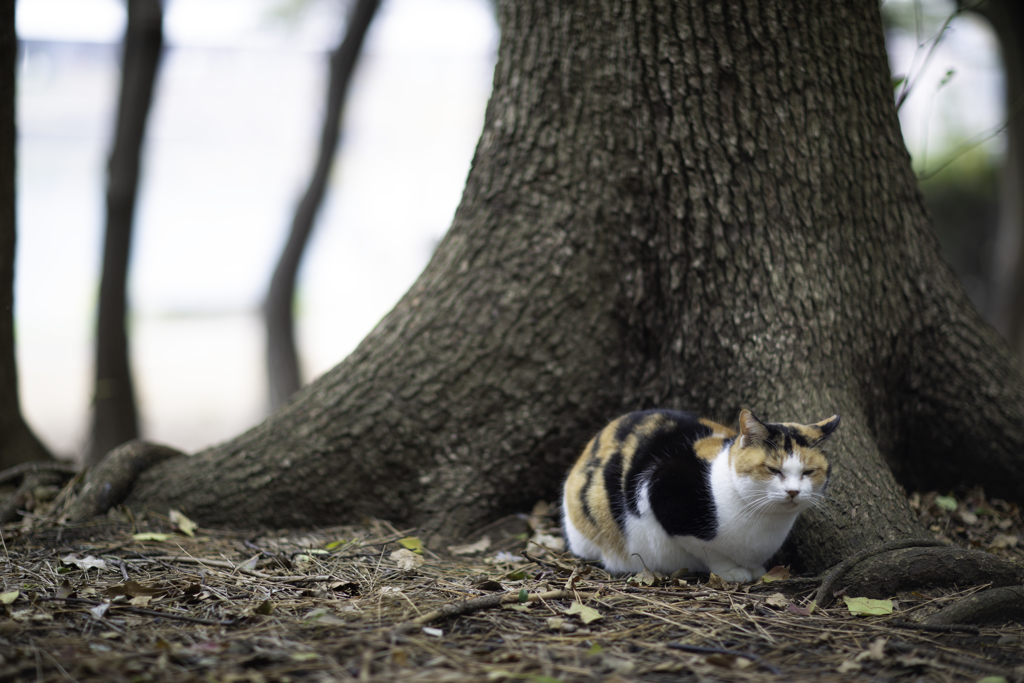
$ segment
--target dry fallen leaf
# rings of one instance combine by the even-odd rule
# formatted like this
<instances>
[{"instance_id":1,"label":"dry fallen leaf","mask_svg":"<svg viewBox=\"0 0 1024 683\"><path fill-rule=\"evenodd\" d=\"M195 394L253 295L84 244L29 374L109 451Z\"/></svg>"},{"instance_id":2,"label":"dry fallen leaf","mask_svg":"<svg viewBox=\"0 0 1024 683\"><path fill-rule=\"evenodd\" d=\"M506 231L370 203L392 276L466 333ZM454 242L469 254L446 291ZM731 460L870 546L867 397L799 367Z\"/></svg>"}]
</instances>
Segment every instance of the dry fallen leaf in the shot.
<instances>
[{"instance_id":1,"label":"dry fallen leaf","mask_svg":"<svg viewBox=\"0 0 1024 683\"><path fill-rule=\"evenodd\" d=\"M862 652L855 657L855 661L860 662L867 660L876 661L880 661L884 658L885 650L888 639L884 637L877 637L871 644L867 650Z\"/></svg>"},{"instance_id":2,"label":"dry fallen leaf","mask_svg":"<svg viewBox=\"0 0 1024 683\"><path fill-rule=\"evenodd\" d=\"M106 589L106 595L112 598L124 595L131 598L142 596L154 596L166 592L166 589L140 585L136 580L130 580L125 583L110 587Z\"/></svg>"},{"instance_id":3,"label":"dry fallen leaf","mask_svg":"<svg viewBox=\"0 0 1024 683\"><path fill-rule=\"evenodd\" d=\"M800 616L810 616L814 610L813 609L815 603L811 602L811 608L801 607L794 604L790 604L786 607L786 611Z\"/></svg>"},{"instance_id":4,"label":"dry fallen leaf","mask_svg":"<svg viewBox=\"0 0 1024 683\"><path fill-rule=\"evenodd\" d=\"M593 569L588 565L581 565L577 564L573 569L571 574L564 586L564 590L576 590L576 585L582 578L590 573Z\"/></svg>"},{"instance_id":5,"label":"dry fallen leaf","mask_svg":"<svg viewBox=\"0 0 1024 683\"><path fill-rule=\"evenodd\" d=\"M568 620L560 617L550 617L546 619L546 625L548 629L568 633L573 632L577 630L577 626Z\"/></svg>"},{"instance_id":6,"label":"dry fallen leaf","mask_svg":"<svg viewBox=\"0 0 1024 683\"><path fill-rule=\"evenodd\" d=\"M658 586L661 582L661 577L653 572L645 568L643 572L631 576L627 579L627 583L634 586L646 586L651 587Z\"/></svg>"},{"instance_id":7,"label":"dry fallen leaf","mask_svg":"<svg viewBox=\"0 0 1024 683\"><path fill-rule=\"evenodd\" d=\"M490 547L491 543L490 537L485 535L475 543L469 544L448 546L448 551L454 555L467 555L485 551Z\"/></svg>"},{"instance_id":8,"label":"dry fallen leaf","mask_svg":"<svg viewBox=\"0 0 1024 683\"><path fill-rule=\"evenodd\" d=\"M171 509L168 515L170 522L176 526L184 535L194 538L196 527L195 523L179 511Z\"/></svg>"},{"instance_id":9,"label":"dry fallen leaf","mask_svg":"<svg viewBox=\"0 0 1024 683\"><path fill-rule=\"evenodd\" d=\"M603 617L596 609L584 605L578 601L573 601L566 613L571 615L575 614L579 614L582 621L586 624L588 624Z\"/></svg>"},{"instance_id":10,"label":"dry fallen leaf","mask_svg":"<svg viewBox=\"0 0 1024 683\"><path fill-rule=\"evenodd\" d=\"M790 578L790 570L788 566L776 566L769 571L760 578L760 582L767 583L778 580L785 580Z\"/></svg>"},{"instance_id":11,"label":"dry fallen leaf","mask_svg":"<svg viewBox=\"0 0 1024 683\"><path fill-rule=\"evenodd\" d=\"M962 521L968 525L972 525L977 524L979 520L978 516L968 510L964 510L959 515Z\"/></svg>"},{"instance_id":12,"label":"dry fallen leaf","mask_svg":"<svg viewBox=\"0 0 1024 683\"><path fill-rule=\"evenodd\" d=\"M390 555L390 559L394 561L400 570L411 570L420 566L425 562L423 557L410 550L404 548L395 551Z\"/></svg>"},{"instance_id":13,"label":"dry fallen leaf","mask_svg":"<svg viewBox=\"0 0 1024 683\"><path fill-rule=\"evenodd\" d=\"M836 669L840 673L849 673L858 671L861 669L861 665L852 659L848 659L840 664L840 666Z\"/></svg>"},{"instance_id":14,"label":"dry fallen leaf","mask_svg":"<svg viewBox=\"0 0 1024 683\"><path fill-rule=\"evenodd\" d=\"M727 590L728 587L726 583L721 577L714 573L711 573L708 580L707 585L710 588L717 590Z\"/></svg>"},{"instance_id":15,"label":"dry fallen leaf","mask_svg":"<svg viewBox=\"0 0 1024 683\"><path fill-rule=\"evenodd\" d=\"M1004 549L1015 548L1019 541L1018 536L1001 533L997 533L989 545L989 549Z\"/></svg>"},{"instance_id":16,"label":"dry fallen leaf","mask_svg":"<svg viewBox=\"0 0 1024 683\"><path fill-rule=\"evenodd\" d=\"M90 555L83 559L78 559L74 554L70 554L60 559L66 564L71 564L82 570L87 571L94 568L100 570L107 570L106 562L102 559L98 559Z\"/></svg>"},{"instance_id":17,"label":"dry fallen leaf","mask_svg":"<svg viewBox=\"0 0 1024 683\"><path fill-rule=\"evenodd\" d=\"M549 551L562 552L565 548L565 542L562 537L538 532L529 540L529 552L538 556L542 556Z\"/></svg>"},{"instance_id":18,"label":"dry fallen leaf","mask_svg":"<svg viewBox=\"0 0 1024 683\"><path fill-rule=\"evenodd\" d=\"M110 603L105 602L89 609L89 612L97 619L102 618L110 607Z\"/></svg>"},{"instance_id":19,"label":"dry fallen leaf","mask_svg":"<svg viewBox=\"0 0 1024 683\"><path fill-rule=\"evenodd\" d=\"M775 607L783 608L787 607L790 603L789 599L783 593L775 593L768 597L765 602L769 605Z\"/></svg>"}]
</instances>

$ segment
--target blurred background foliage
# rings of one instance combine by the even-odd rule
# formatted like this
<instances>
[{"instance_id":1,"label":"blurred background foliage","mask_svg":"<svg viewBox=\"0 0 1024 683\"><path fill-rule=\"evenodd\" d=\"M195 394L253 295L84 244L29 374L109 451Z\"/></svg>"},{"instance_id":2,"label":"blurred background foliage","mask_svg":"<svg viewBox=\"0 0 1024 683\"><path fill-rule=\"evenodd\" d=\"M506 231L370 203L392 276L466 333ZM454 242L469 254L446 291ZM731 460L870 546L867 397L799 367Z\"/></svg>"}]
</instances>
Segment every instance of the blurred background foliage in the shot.
<instances>
[{"instance_id":1,"label":"blurred background foliage","mask_svg":"<svg viewBox=\"0 0 1024 683\"><path fill-rule=\"evenodd\" d=\"M973 302L989 321L1002 328L1011 264L1006 256L1000 264L998 247L1006 248L1007 236L1000 233L1002 191L1021 192L1015 188L1004 188L1007 157L1007 82L1000 40L988 19L977 11L986 3L970 2L958 4L952 0L885 0L881 5L897 104L904 136L945 257L956 272Z\"/></svg>"}]
</instances>

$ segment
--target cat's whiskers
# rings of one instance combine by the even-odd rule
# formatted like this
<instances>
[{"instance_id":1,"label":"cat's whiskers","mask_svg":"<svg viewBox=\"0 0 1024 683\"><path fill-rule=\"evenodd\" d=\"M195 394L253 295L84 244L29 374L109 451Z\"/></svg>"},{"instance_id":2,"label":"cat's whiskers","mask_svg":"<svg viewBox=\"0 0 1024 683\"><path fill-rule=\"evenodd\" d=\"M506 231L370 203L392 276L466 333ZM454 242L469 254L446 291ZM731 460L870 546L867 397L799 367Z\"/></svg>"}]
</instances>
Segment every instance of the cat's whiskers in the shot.
<instances>
[{"instance_id":1,"label":"cat's whiskers","mask_svg":"<svg viewBox=\"0 0 1024 683\"><path fill-rule=\"evenodd\" d=\"M757 523L764 517L775 502L766 492L746 503L739 513L742 515L748 517L751 523Z\"/></svg>"},{"instance_id":2,"label":"cat's whiskers","mask_svg":"<svg viewBox=\"0 0 1024 683\"><path fill-rule=\"evenodd\" d=\"M839 504L829 495L822 493L813 493L811 496L811 509L821 514L829 519L835 519L839 511L834 507Z\"/></svg>"}]
</instances>

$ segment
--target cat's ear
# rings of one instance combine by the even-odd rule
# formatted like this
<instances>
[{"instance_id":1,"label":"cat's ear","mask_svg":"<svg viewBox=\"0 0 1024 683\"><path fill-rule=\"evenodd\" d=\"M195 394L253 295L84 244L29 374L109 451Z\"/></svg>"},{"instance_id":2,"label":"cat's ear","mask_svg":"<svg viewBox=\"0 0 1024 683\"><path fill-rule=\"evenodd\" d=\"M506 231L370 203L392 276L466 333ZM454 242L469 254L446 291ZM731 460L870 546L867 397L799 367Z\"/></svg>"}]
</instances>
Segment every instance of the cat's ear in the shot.
<instances>
[{"instance_id":1,"label":"cat's ear","mask_svg":"<svg viewBox=\"0 0 1024 683\"><path fill-rule=\"evenodd\" d=\"M820 435L815 441L813 445L817 446L829 438L831 435L840 424L840 415L836 414L829 418L813 425L815 427L819 430Z\"/></svg>"},{"instance_id":2,"label":"cat's ear","mask_svg":"<svg viewBox=\"0 0 1024 683\"><path fill-rule=\"evenodd\" d=\"M739 422L741 441L740 445L744 447L750 447L758 445L769 439L768 431L764 424L752 413L746 409L742 409L739 418Z\"/></svg>"}]
</instances>

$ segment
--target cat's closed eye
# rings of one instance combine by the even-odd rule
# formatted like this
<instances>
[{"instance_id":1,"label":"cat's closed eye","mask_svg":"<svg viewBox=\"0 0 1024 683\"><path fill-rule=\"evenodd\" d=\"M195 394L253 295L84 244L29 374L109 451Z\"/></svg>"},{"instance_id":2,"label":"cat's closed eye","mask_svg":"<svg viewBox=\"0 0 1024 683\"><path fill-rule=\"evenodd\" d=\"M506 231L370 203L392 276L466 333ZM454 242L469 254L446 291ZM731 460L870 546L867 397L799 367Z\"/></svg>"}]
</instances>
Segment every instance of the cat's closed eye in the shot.
<instances>
[{"instance_id":1,"label":"cat's closed eye","mask_svg":"<svg viewBox=\"0 0 1024 683\"><path fill-rule=\"evenodd\" d=\"M778 469L770 466L766 466L767 470L774 475L780 475L782 474L781 470Z\"/></svg>"},{"instance_id":2,"label":"cat's closed eye","mask_svg":"<svg viewBox=\"0 0 1024 683\"><path fill-rule=\"evenodd\" d=\"M808 469L803 471L802 475L806 477L813 476L817 470L813 469Z\"/></svg>"}]
</instances>

